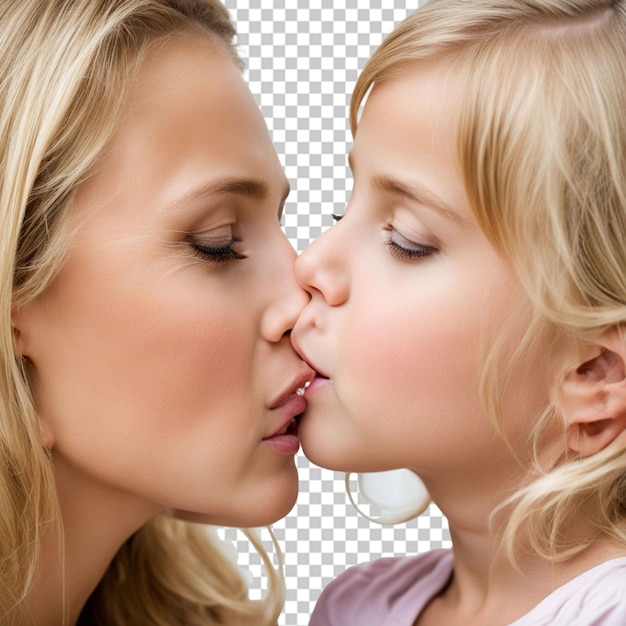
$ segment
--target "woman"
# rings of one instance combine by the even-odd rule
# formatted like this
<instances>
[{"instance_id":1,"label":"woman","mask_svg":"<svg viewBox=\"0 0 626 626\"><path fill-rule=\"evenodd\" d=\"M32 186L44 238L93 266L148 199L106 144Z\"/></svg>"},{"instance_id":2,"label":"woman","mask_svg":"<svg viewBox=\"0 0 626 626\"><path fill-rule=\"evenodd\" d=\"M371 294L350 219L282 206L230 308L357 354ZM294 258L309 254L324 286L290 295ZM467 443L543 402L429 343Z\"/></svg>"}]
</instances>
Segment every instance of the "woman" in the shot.
<instances>
[{"instance_id":1,"label":"woman","mask_svg":"<svg viewBox=\"0 0 626 626\"><path fill-rule=\"evenodd\" d=\"M282 604L280 577L270 570L271 588L265 602L250 602L239 573L197 521L252 527L276 521L292 507L298 489L293 457L298 448L296 417L305 407L300 391L313 375L289 346L289 332L306 299L291 270L295 254L278 225L288 187L261 116L240 74L240 64L231 46L234 30L222 5L212 0L4 0L0 14L2 162L0 185L2 216L2 352L0 622L12 624L273 624Z\"/></svg>"}]
</instances>

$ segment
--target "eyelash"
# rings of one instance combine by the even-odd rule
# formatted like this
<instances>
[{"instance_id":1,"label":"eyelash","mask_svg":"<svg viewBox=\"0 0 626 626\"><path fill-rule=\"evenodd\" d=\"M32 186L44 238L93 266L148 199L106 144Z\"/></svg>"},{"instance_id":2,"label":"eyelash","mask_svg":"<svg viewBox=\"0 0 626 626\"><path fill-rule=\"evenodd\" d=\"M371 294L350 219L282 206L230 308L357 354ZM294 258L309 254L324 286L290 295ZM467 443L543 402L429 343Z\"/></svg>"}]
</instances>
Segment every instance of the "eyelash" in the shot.
<instances>
[{"instance_id":1,"label":"eyelash","mask_svg":"<svg viewBox=\"0 0 626 626\"><path fill-rule=\"evenodd\" d=\"M401 260L408 261L412 261L435 254L439 250L432 246L418 244L406 238L393 228L389 226L389 237L385 242L393 256Z\"/></svg>"},{"instance_id":2,"label":"eyelash","mask_svg":"<svg viewBox=\"0 0 626 626\"><path fill-rule=\"evenodd\" d=\"M212 261L216 263L227 263L242 260L246 258L246 256L236 251L235 247L238 242L237 240L232 240L225 245L221 246L211 246L194 243L190 243L191 247L195 254L203 259Z\"/></svg>"},{"instance_id":3,"label":"eyelash","mask_svg":"<svg viewBox=\"0 0 626 626\"><path fill-rule=\"evenodd\" d=\"M411 261L432 255L438 251L436 247L417 244L411 241L402 235L396 230L389 226L390 237L385 243L389 248L392 255L400 260ZM332 213L332 217L335 222L339 222L344 217L343 213L342 215ZM394 241L393 233L396 233L397 237L406 242L404 246L400 245L397 241Z\"/></svg>"}]
</instances>

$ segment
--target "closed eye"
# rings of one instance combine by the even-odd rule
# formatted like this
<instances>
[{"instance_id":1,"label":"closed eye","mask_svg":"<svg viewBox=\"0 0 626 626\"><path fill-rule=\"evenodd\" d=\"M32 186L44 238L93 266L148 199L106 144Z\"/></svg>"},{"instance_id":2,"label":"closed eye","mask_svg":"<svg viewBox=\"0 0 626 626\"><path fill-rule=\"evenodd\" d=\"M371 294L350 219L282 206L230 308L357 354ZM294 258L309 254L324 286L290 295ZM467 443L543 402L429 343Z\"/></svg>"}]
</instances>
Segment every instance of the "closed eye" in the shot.
<instances>
[{"instance_id":1,"label":"closed eye","mask_svg":"<svg viewBox=\"0 0 626 626\"><path fill-rule=\"evenodd\" d=\"M196 255L203 259L222 264L242 260L247 257L236 250L237 240L233 239L222 245L207 245L193 242L189 244Z\"/></svg>"},{"instance_id":2,"label":"closed eye","mask_svg":"<svg viewBox=\"0 0 626 626\"><path fill-rule=\"evenodd\" d=\"M402 260L411 261L432 255L438 252L438 249L430 245L422 244L410 240L392 227L388 227L389 235L385 242L389 248L392 255L397 258Z\"/></svg>"}]
</instances>

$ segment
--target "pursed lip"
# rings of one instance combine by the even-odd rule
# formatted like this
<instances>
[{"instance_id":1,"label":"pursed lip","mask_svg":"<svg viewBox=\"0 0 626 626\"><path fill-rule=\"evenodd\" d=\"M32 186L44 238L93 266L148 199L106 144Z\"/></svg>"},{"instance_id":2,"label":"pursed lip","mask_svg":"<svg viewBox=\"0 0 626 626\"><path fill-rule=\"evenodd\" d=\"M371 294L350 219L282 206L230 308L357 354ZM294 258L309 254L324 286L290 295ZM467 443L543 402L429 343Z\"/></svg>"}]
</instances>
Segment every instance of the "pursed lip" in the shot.
<instances>
[{"instance_id":1,"label":"pursed lip","mask_svg":"<svg viewBox=\"0 0 626 626\"><path fill-rule=\"evenodd\" d=\"M316 372L307 365L306 371L302 372L278 397L269 408L271 410L275 410L284 406L294 395L299 397L298 391L306 386L315 378Z\"/></svg>"},{"instance_id":2,"label":"pursed lip","mask_svg":"<svg viewBox=\"0 0 626 626\"><path fill-rule=\"evenodd\" d=\"M331 378L327 375L308 359L306 355L299 351L300 356L307 365L314 370L315 376L308 382L312 382L316 378L322 378L327 379Z\"/></svg>"},{"instance_id":3,"label":"pursed lip","mask_svg":"<svg viewBox=\"0 0 626 626\"><path fill-rule=\"evenodd\" d=\"M307 367L284 391L273 403L269 408L273 411L277 411L283 418L273 431L273 432L263 439L269 439L277 436L280 434L297 434L297 428L296 417L303 413L306 406L306 402L301 391L315 379L315 372Z\"/></svg>"},{"instance_id":4,"label":"pursed lip","mask_svg":"<svg viewBox=\"0 0 626 626\"><path fill-rule=\"evenodd\" d=\"M295 340L298 339L292 335L292 344L294 348L302 360L313 370L315 375L309 382L310 384L316 378L321 378L327 379L331 378L316 366L309 358L302 348L299 341Z\"/></svg>"},{"instance_id":5,"label":"pursed lip","mask_svg":"<svg viewBox=\"0 0 626 626\"><path fill-rule=\"evenodd\" d=\"M279 436L288 434L297 436L298 426L298 422L296 417L290 417L287 421L283 423L281 427L271 434L263 438L264 441ZM306 402L303 398L301 398L302 404L302 408L297 415L299 415L304 409Z\"/></svg>"},{"instance_id":6,"label":"pursed lip","mask_svg":"<svg viewBox=\"0 0 626 626\"><path fill-rule=\"evenodd\" d=\"M311 367L315 370L315 376L309 385L308 384L305 390L304 397L307 401L316 393L319 388L326 388L326 387L330 380L330 376L321 370L314 364L299 350L300 357Z\"/></svg>"}]
</instances>

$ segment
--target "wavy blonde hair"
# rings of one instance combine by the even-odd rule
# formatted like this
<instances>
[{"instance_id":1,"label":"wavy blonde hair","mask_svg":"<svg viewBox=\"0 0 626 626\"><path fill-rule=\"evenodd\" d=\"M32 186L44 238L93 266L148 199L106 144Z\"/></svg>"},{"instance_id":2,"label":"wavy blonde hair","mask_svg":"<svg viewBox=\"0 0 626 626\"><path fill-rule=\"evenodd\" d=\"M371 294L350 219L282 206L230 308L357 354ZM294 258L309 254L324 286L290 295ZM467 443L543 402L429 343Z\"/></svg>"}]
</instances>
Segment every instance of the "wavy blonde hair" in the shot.
<instances>
[{"instance_id":1,"label":"wavy blonde hair","mask_svg":"<svg viewBox=\"0 0 626 626\"><path fill-rule=\"evenodd\" d=\"M11 312L44 291L62 264L70 235L66 214L78 186L89 176L97 158L113 134L130 81L150 47L177 32L195 30L220 43L231 51L233 62L242 67L232 43L235 31L225 7L215 0L0 0L0 209L3 221L0 242L0 477L0 622L7 625L17 619L17 607L29 592L39 564L42 534L61 523L51 462L45 451L22 360L14 353ZM198 525L160 516L133 535L118 553L81 615L81 624L146 625L275 624L283 602L283 579L254 533L246 531L266 566L270 589L263 601L251 601L240 571L223 550L217 535Z\"/></svg>"},{"instance_id":2,"label":"wavy blonde hair","mask_svg":"<svg viewBox=\"0 0 626 626\"><path fill-rule=\"evenodd\" d=\"M626 324L626 45L626 5L622 0L432 0L404 21L382 44L359 76L351 104L352 133L357 133L359 108L372 85L422 65L441 62L452 71L463 102L458 121L458 153L468 198L478 221L489 240L511 263L531 304L524 335L514 356L507 363L497 352L505 337L496 338L485 358L481 389L484 406L501 431L500 401L508 384L515 384L514 371L529 354L554 360L553 393L542 414L529 417L529 450L537 450L546 431L564 423L558 408L558 387L567 370L576 365L582 343L609 328ZM502 544L513 561L517 538L524 537L538 554L556 560L572 558L602 536L626 542L626 450L609 449L586 459L559 458L549 471L540 469L536 458L527 484L505 504L511 511ZM574 544L566 540L568 523L582 516L594 531Z\"/></svg>"}]
</instances>

